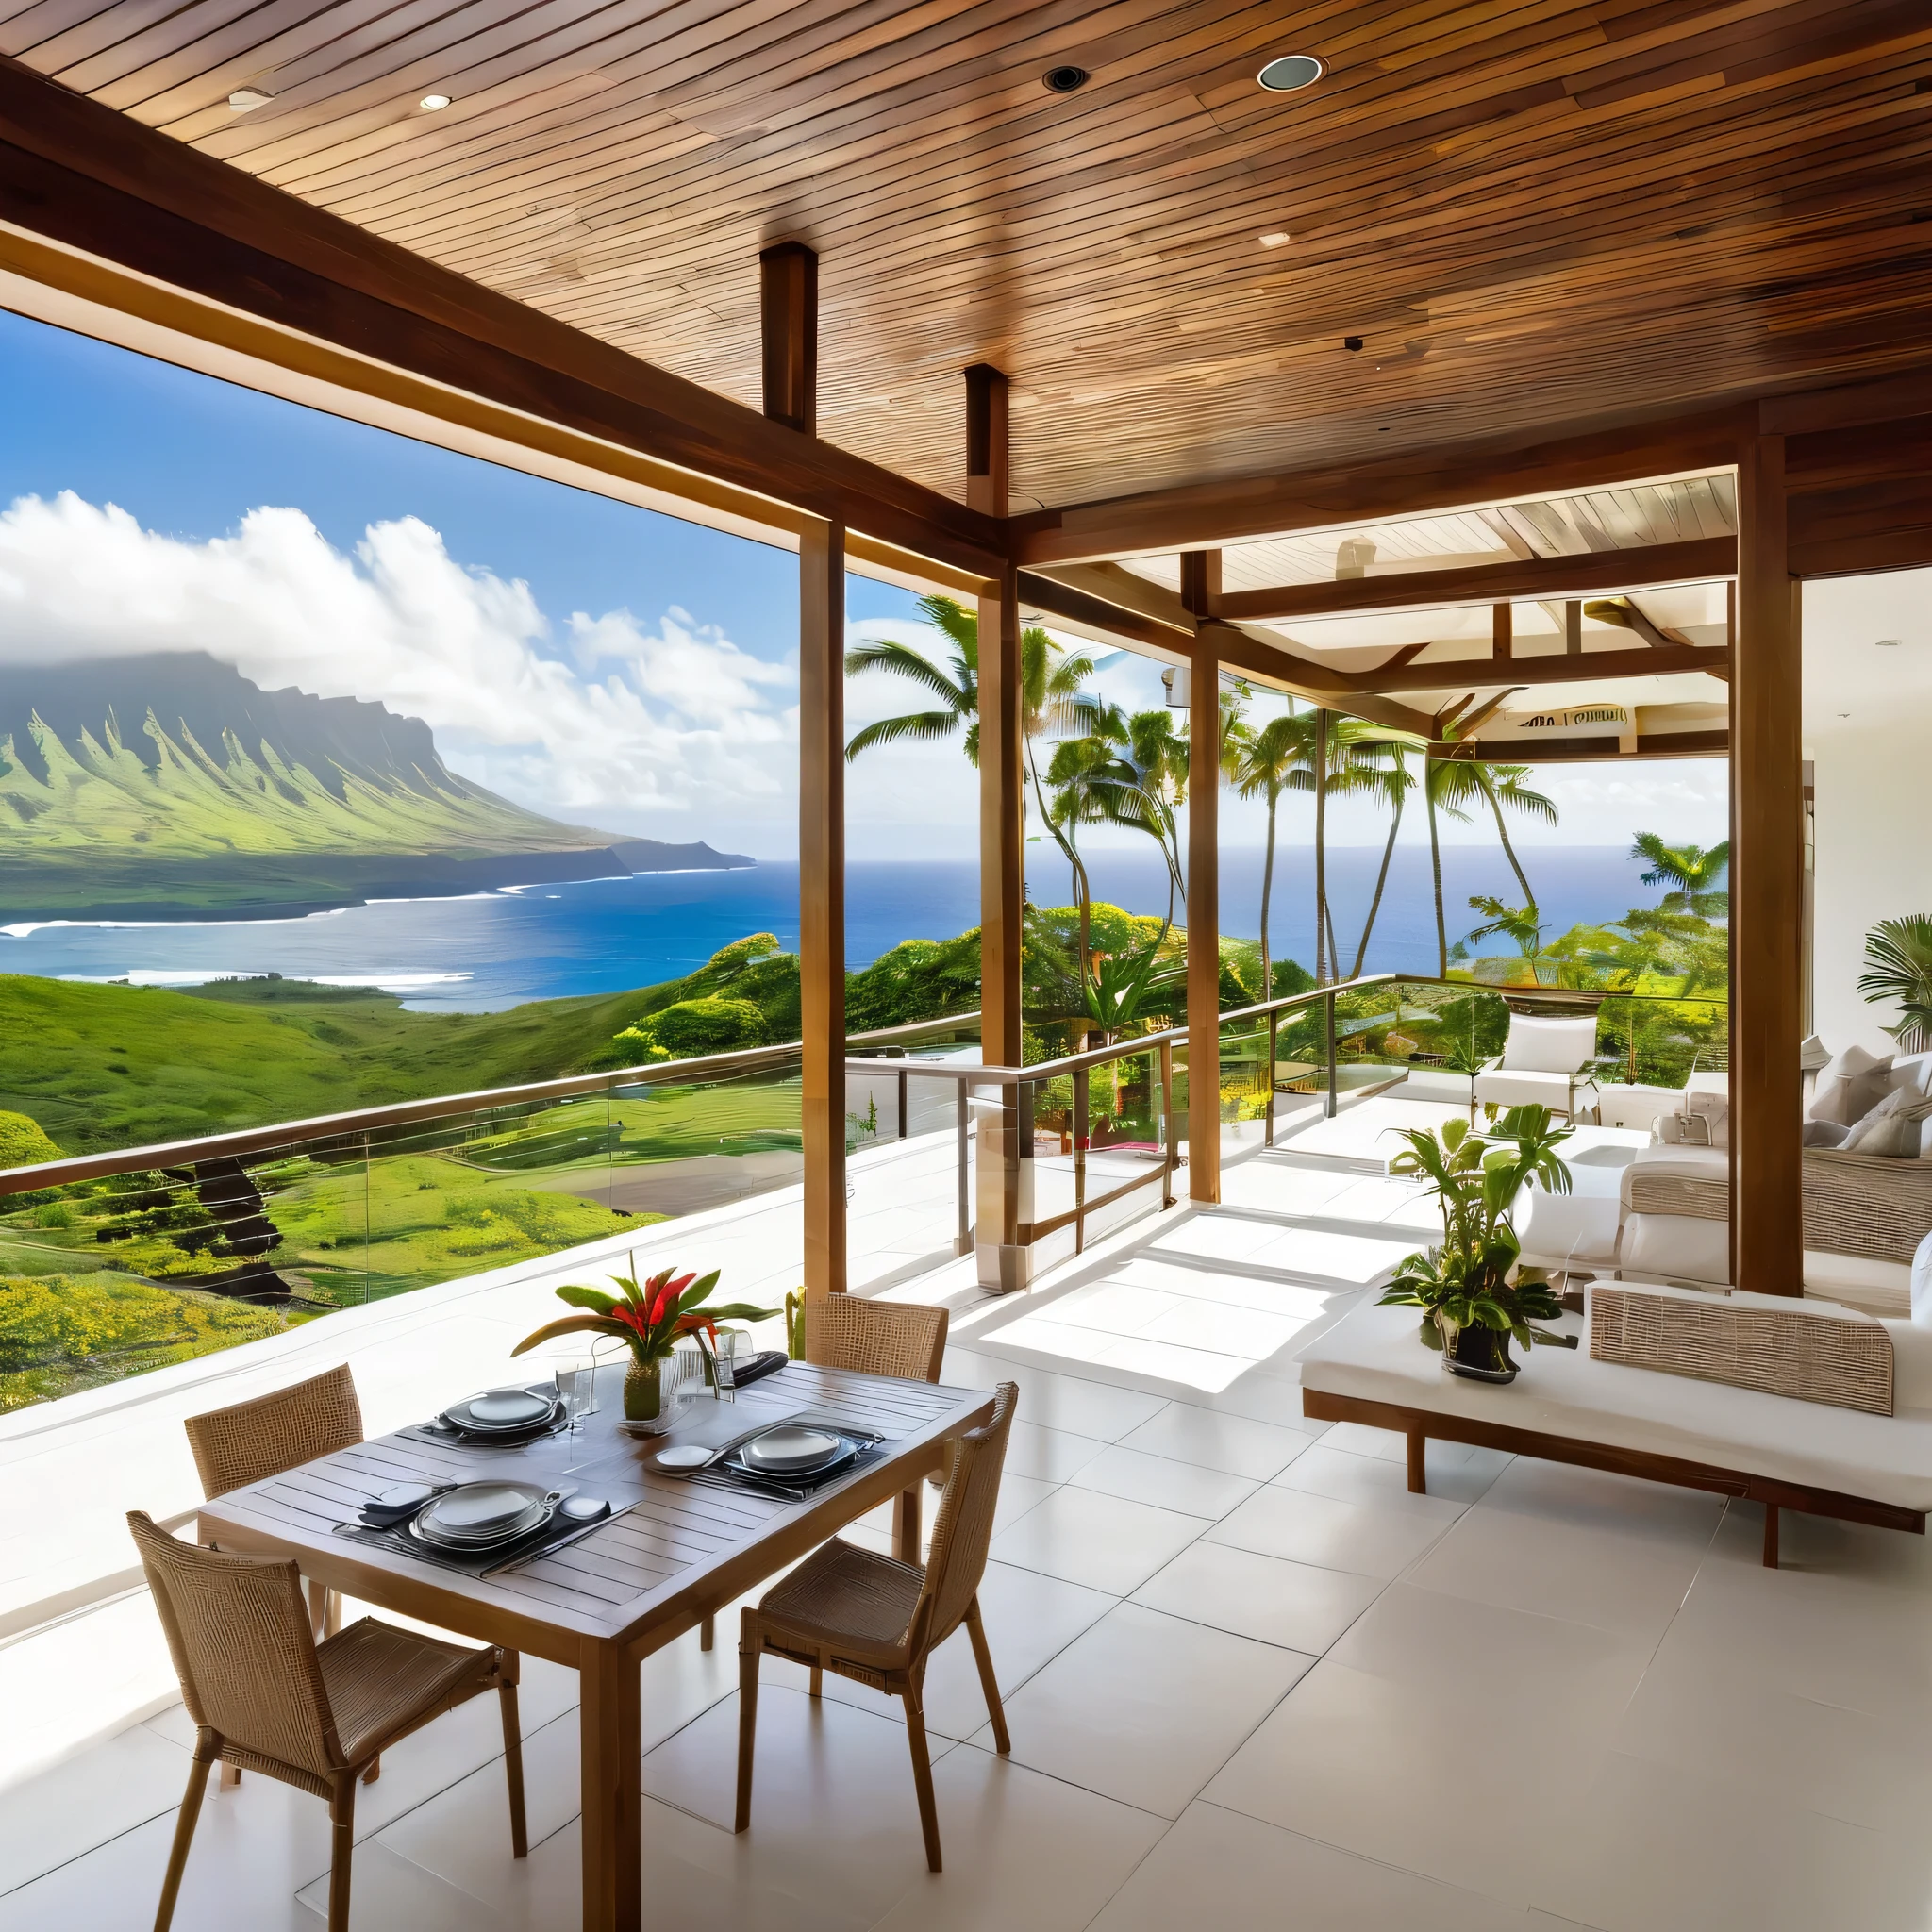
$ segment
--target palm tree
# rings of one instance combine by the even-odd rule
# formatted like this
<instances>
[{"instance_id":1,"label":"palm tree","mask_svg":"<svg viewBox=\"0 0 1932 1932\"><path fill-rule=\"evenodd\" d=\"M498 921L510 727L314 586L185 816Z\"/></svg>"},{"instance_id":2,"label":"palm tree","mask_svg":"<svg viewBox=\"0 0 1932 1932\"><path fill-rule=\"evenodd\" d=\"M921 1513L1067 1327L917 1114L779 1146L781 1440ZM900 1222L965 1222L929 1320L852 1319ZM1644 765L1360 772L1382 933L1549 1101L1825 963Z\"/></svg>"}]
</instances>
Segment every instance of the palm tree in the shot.
<instances>
[{"instance_id":1,"label":"palm tree","mask_svg":"<svg viewBox=\"0 0 1932 1932\"><path fill-rule=\"evenodd\" d=\"M1381 904L1407 796L1417 782L1407 766L1407 745L1392 741L1379 740L1364 743L1357 755L1363 789L1376 791L1391 810L1391 821L1374 894L1349 976L1356 979L1362 975L1371 935Z\"/></svg>"},{"instance_id":2,"label":"palm tree","mask_svg":"<svg viewBox=\"0 0 1932 1932\"><path fill-rule=\"evenodd\" d=\"M1469 901L1470 908L1486 915L1485 923L1464 936L1466 944L1493 935L1505 937L1514 943L1530 969L1532 983L1537 979L1536 963L1543 950L1541 923L1536 906L1511 907L1492 895L1473 895Z\"/></svg>"},{"instance_id":3,"label":"palm tree","mask_svg":"<svg viewBox=\"0 0 1932 1932\"><path fill-rule=\"evenodd\" d=\"M1439 818L1447 817L1468 824L1471 816L1454 800L1467 791L1463 781L1456 776L1457 764L1428 757L1425 751L1424 762L1424 791L1427 817L1432 865L1435 919L1439 944L1438 978L1447 978L1449 958L1439 827Z\"/></svg>"},{"instance_id":4,"label":"palm tree","mask_svg":"<svg viewBox=\"0 0 1932 1932\"><path fill-rule=\"evenodd\" d=\"M1438 768L1442 774L1441 802L1454 807L1486 805L1493 815L1502 846L1530 909L1535 910L1537 899L1508 836L1505 808L1554 825L1558 821L1558 809L1553 800L1528 788L1531 768L1525 765L1506 765L1459 759L1440 762Z\"/></svg>"},{"instance_id":5,"label":"palm tree","mask_svg":"<svg viewBox=\"0 0 1932 1932\"><path fill-rule=\"evenodd\" d=\"M1667 912L1690 914L1703 919L1723 919L1728 916L1729 896L1724 885L1731 851L1728 840L1707 850L1693 843L1671 848L1656 833L1638 833L1629 857L1648 860L1650 868L1640 875L1643 884L1672 887L1657 909Z\"/></svg>"},{"instance_id":6,"label":"palm tree","mask_svg":"<svg viewBox=\"0 0 1932 1932\"><path fill-rule=\"evenodd\" d=\"M1887 1028L1906 1055L1932 1050L1932 915L1921 914L1881 921L1869 931L1864 947L1868 969L1859 978L1858 987L1871 1004L1894 999L1902 1008L1900 1024Z\"/></svg>"},{"instance_id":7,"label":"palm tree","mask_svg":"<svg viewBox=\"0 0 1932 1932\"><path fill-rule=\"evenodd\" d=\"M1284 791L1292 789L1301 755L1300 720L1291 714L1274 717L1257 730L1245 728L1236 746L1234 783L1241 797L1264 796L1267 808L1267 832L1260 908L1261 997L1271 999L1273 987L1270 927L1272 886L1275 857L1278 804Z\"/></svg>"}]
</instances>

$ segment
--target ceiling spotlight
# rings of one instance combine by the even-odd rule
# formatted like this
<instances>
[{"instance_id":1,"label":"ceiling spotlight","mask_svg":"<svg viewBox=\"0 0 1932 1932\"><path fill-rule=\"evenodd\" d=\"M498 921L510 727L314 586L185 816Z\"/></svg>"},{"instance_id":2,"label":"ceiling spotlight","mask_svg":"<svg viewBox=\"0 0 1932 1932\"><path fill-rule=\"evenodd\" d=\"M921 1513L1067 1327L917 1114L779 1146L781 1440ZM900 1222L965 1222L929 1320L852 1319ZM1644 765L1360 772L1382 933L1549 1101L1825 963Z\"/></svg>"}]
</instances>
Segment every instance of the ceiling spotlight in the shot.
<instances>
[{"instance_id":1,"label":"ceiling spotlight","mask_svg":"<svg viewBox=\"0 0 1932 1932\"><path fill-rule=\"evenodd\" d=\"M227 98L227 104L235 112L247 112L271 102L274 97L271 93L254 87L244 87L232 92Z\"/></svg>"},{"instance_id":2,"label":"ceiling spotlight","mask_svg":"<svg viewBox=\"0 0 1932 1932\"><path fill-rule=\"evenodd\" d=\"M1362 351L1365 345L1364 339L1358 336L1349 336L1344 338L1342 345L1347 352L1356 353Z\"/></svg>"},{"instance_id":3,"label":"ceiling spotlight","mask_svg":"<svg viewBox=\"0 0 1932 1932\"><path fill-rule=\"evenodd\" d=\"M1260 235L1258 239L1261 247L1272 249L1286 245L1292 238L1286 232L1276 231Z\"/></svg>"},{"instance_id":4,"label":"ceiling spotlight","mask_svg":"<svg viewBox=\"0 0 1932 1932\"><path fill-rule=\"evenodd\" d=\"M1311 85L1323 75L1325 67L1318 58L1307 55L1290 55L1273 59L1262 68L1257 76L1259 85L1266 91L1283 92L1297 91Z\"/></svg>"},{"instance_id":5,"label":"ceiling spotlight","mask_svg":"<svg viewBox=\"0 0 1932 1932\"><path fill-rule=\"evenodd\" d=\"M446 108L452 104L452 97L439 93L430 93L422 97L419 103L420 108L427 111L437 111Z\"/></svg>"},{"instance_id":6,"label":"ceiling spotlight","mask_svg":"<svg viewBox=\"0 0 1932 1932\"><path fill-rule=\"evenodd\" d=\"M1048 91L1060 94L1067 94L1076 91L1087 83L1090 77L1089 71L1074 64L1061 64L1048 69L1042 76L1042 82Z\"/></svg>"}]
</instances>

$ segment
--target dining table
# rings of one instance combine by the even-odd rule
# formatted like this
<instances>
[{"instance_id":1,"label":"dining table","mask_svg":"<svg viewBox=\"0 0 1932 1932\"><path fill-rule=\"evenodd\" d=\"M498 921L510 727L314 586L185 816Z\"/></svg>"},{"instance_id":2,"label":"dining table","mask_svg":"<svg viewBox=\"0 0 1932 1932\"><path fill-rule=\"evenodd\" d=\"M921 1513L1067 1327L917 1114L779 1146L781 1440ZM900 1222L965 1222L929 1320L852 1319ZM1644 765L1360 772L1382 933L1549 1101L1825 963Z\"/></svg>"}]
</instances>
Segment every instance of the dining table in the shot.
<instances>
[{"instance_id":1,"label":"dining table","mask_svg":"<svg viewBox=\"0 0 1932 1932\"><path fill-rule=\"evenodd\" d=\"M222 1495L200 1508L200 1541L231 1551L294 1558L304 1575L355 1599L479 1641L508 1647L579 1672L582 1814L582 1924L586 1932L639 1932L642 1923L641 1662L884 1501L896 1497L895 1554L919 1561L919 1488L943 1463L945 1441L991 1419L991 1392L792 1362L719 1401L707 1390L685 1407L666 1435L640 1438L622 1427L622 1365L597 1371L597 1408L577 1426L514 1446L441 1438L434 1417ZM614 1513L560 1546L479 1575L365 1537L362 1507L401 1484L441 1485L499 1478L606 1499ZM668 1445L723 1448L759 1425L796 1418L874 1434L880 1441L845 1474L797 1497L660 1471L654 1460Z\"/></svg>"}]
</instances>

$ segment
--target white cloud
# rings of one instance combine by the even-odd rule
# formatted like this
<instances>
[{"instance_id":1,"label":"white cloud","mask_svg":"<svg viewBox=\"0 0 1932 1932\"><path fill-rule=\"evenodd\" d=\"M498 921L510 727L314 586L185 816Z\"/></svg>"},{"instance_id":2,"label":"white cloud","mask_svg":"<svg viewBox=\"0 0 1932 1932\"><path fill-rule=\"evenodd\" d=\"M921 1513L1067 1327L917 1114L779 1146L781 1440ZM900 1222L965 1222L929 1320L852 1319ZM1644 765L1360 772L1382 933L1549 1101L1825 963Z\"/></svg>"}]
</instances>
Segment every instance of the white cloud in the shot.
<instances>
[{"instance_id":1,"label":"white cloud","mask_svg":"<svg viewBox=\"0 0 1932 1932\"><path fill-rule=\"evenodd\" d=\"M667 812L784 820L795 783L796 714L786 702L796 670L758 659L676 608L652 631L626 610L568 618L569 662L551 653L551 626L525 585L455 562L436 531L414 517L371 525L352 557L335 549L299 509L257 508L231 536L192 543L146 530L125 511L64 492L51 502L24 496L0 515L0 663L32 663L169 651L206 651L268 690L292 684L315 695L369 698L428 722L452 767L536 807L637 828Z\"/></svg>"}]
</instances>

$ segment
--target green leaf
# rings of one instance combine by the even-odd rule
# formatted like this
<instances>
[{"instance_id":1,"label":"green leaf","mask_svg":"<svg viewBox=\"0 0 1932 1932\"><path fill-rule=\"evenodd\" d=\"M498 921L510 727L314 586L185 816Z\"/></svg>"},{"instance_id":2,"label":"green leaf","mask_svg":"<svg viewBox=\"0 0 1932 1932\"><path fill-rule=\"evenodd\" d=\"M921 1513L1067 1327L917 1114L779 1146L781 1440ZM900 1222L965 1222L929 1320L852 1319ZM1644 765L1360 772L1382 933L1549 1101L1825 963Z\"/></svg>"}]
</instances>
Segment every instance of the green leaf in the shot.
<instances>
[{"instance_id":1,"label":"green leaf","mask_svg":"<svg viewBox=\"0 0 1932 1932\"><path fill-rule=\"evenodd\" d=\"M566 1285L556 1290L556 1296L569 1305L605 1315L609 1315L616 1306L614 1298L600 1291L582 1285Z\"/></svg>"},{"instance_id":2,"label":"green leaf","mask_svg":"<svg viewBox=\"0 0 1932 1932\"><path fill-rule=\"evenodd\" d=\"M510 1352L512 1356L520 1355L540 1344L565 1335L587 1333L612 1335L627 1341L634 1340L632 1331L613 1319L593 1314L581 1314L562 1318L542 1326L518 1343Z\"/></svg>"},{"instance_id":3,"label":"green leaf","mask_svg":"<svg viewBox=\"0 0 1932 1932\"><path fill-rule=\"evenodd\" d=\"M703 1303L718 1283L722 1271L716 1269L693 1283L682 1292L678 1300L678 1312L688 1312Z\"/></svg>"}]
</instances>

